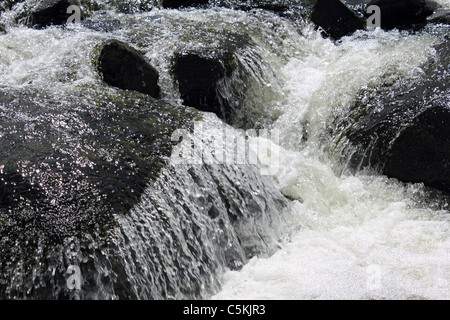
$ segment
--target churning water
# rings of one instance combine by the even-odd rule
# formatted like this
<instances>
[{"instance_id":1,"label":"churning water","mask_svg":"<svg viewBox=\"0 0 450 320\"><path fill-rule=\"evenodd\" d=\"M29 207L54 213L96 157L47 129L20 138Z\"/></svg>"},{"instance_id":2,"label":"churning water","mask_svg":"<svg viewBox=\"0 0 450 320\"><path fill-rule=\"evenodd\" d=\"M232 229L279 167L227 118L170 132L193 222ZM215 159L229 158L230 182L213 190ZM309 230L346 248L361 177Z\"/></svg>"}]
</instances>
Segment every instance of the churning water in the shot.
<instances>
[{"instance_id":1,"label":"churning water","mask_svg":"<svg viewBox=\"0 0 450 320\"><path fill-rule=\"evenodd\" d=\"M290 224L291 236L274 255L268 258L254 258L239 271L230 271L226 274L223 289L213 298L218 299L450 299L450 233L447 207L438 209L423 203L424 191L422 185L406 185L372 172L361 172L350 174L336 162L336 154L327 152L335 137L323 134L328 124L347 109L357 90L384 76L419 77L425 60L433 55L432 44L440 41L430 34L406 35L396 31L386 32L378 30L359 33L344 39L338 46L305 27L303 39L296 39L297 50L282 69L283 89L286 98L280 118L273 125L280 130L282 136L279 169L275 177L279 190L295 199ZM309 140L303 142L301 138L306 127Z\"/></svg>"},{"instance_id":2,"label":"churning water","mask_svg":"<svg viewBox=\"0 0 450 320\"><path fill-rule=\"evenodd\" d=\"M436 53L433 46L442 42L446 31L437 26L415 34L396 31L359 31L337 43L324 38L308 23L290 21L264 11L244 12L225 9L185 10L160 10L155 8L150 13L122 14L111 11L93 14L91 27L85 25L35 30L19 26L10 27L7 34L0 36L0 87L18 90L38 90L62 101L75 92L86 92L102 83L92 66L93 53L100 42L112 38L126 41L142 50L159 71L164 100L180 105L180 99L170 73L172 53L183 48L199 49L221 46L220 37L245 34L252 40L237 56L254 77L254 82L247 90L242 110L242 118L249 117L256 127L266 127L277 133L277 139L254 138L253 143L273 151L263 162L271 168L271 175L259 175L259 167L240 163L203 165L172 161L154 185L150 185L129 216L117 216L118 226L109 245L115 250L97 249L95 240L88 243L72 238L66 240L62 254L68 262L84 265L83 276L90 272L89 283L79 295L83 298L151 298L274 299L450 299L450 217L445 199L433 198L422 185L404 184L368 170L352 173L341 161L341 147L329 129L337 118L344 116L359 90L387 79L420 77L426 64ZM225 126L216 116L205 114L190 142L200 144L208 134L211 142L202 142L208 153L221 153L224 145L215 143L208 128ZM35 276L31 279L9 284L9 296L27 296L20 291L41 285L44 277ZM37 274L65 270L66 263L57 262L46 270L37 269ZM236 213L242 221L236 224L225 217L225 211ZM226 125L227 135L238 136L243 133ZM172 151L174 156L189 145L184 141ZM49 297L65 290L63 280ZM3 17L5 23L12 19L12 13Z\"/></svg>"}]
</instances>

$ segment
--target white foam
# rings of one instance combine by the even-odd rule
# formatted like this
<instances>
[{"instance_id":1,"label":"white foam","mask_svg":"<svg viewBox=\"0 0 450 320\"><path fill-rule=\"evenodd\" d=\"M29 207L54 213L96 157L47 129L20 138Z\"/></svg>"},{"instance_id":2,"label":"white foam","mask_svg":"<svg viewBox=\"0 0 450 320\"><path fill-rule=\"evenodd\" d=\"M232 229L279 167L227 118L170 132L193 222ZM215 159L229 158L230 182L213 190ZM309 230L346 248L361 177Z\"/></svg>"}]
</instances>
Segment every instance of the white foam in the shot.
<instances>
[{"instance_id":1,"label":"white foam","mask_svg":"<svg viewBox=\"0 0 450 320\"><path fill-rule=\"evenodd\" d=\"M285 68L287 104L275 127L281 130L283 150L275 178L281 191L286 195L299 200L292 203L294 214L291 218L290 240L285 242L277 253L268 258L254 258L240 271L228 271L224 277L223 288L213 299L450 299L450 250L449 215L447 211L436 210L422 206L415 199L424 191L421 185L405 186L394 179L365 172L352 176L338 176L333 169L336 159L331 155L320 152L323 133L333 118L346 110L357 91L378 79L401 76L414 77L421 74L421 67L434 53L432 46L438 40L430 35L409 35L396 31L387 32L377 30L368 33L363 32L344 39L339 46L313 35L306 41L311 54L292 58ZM305 143L299 143L299 134L307 125L309 140Z\"/></svg>"},{"instance_id":2,"label":"white foam","mask_svg":"<svg viewBox=\"0 0 450 320\"><path fill-rule=\"evenodd\" d=\"M279 251L269 258L254 258L240 271L230 271L226 274L223 289L212 299L418 299L449 299L450 259L450 247L449 218L446 212L416 208L410 198L415 189L405 191L399 184L382 177L363 176L332 178L328 186L325 179L313 185L309 196L304 203L296 202L294 206L297 215L292 224L296 226L291 241L285 243ZM315 197L319 191L323 196Z\"/></svg>"}]
</instances>

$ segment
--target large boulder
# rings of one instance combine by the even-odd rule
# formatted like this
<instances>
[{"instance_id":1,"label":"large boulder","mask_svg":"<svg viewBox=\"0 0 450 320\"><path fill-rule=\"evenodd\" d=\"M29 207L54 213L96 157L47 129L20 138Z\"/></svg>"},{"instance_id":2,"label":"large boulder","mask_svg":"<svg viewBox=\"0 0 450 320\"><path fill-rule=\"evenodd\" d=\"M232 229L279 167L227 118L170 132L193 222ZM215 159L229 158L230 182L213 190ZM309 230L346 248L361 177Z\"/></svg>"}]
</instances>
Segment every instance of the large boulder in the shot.
<instances>
[{"instance_id":1,"label":"large boulder","mask_svg":"<svg viewBox=\"0 0 450 320\"><path fill-rule=\"evenodd\" d=\"M417 26L423 26L427 22L426 18L433 13L435 6L433 3L422 0L398 0L394 1L388 0L373 0L367 5L375 5L379 7L381 12L381 28L388 30L396 28L401 29L409 29L414 28Z\"/></svg>"},{"instance_id":2,"label":"large boulder","mask_svg":"<svg viewBox=\"0 0 450 320\"><path fill-rule=\"evenodd\" d=\"M200 120L199 114L192 109L154 99L145 94L106 87L100 83L98 87L93 86L73 87L70 96L49 95L41 91L0 91L0 142L3 150L0 154L0 299L199 299L217 289L220 273L227 268L239 270L251 257L272 253L278 239L274 233L288 204L286 198L279 192L270 176L261 176L259 167L252 165L193 163L186 156L179 162L169 160L182 148L182 155L200 152L206 155L217 149L216 140L205 141L205 137L225 124L215 117L202 121L206 128L192 130L194 120ZM79 290L69 285L76 266L81 277ZM190 133L191 139L178 144L178 139L185 131Z\"/></svg>"},{"instance_id":3,"label":"large boulder","mask_svg":"<svg viewBox=\"0 0 450 320\"><path fill-rule=\"evenodd\" d=\"M183 49L175 53L173 58L171 71L180 93L184 105L203 111L214 113L225 122L239 126L237 116L240 112L245 96L245 90L252 80L245 67L240 63L239 55L250 50L251 39L246 35L241 35L228 33L227 36L221 35L221 40L216 42L215 46L208 46L192 49Z\"/></svg>"},{"instance_id":4,"label":"large boulder","mask_svg":"<svg viewBox=\"0 0 450 320\"><path fill-rule=\"evenodd\" d=\"M357 30L365 28L365 22L339 0L317 0L312 10L311 19L317 26L322 28L325 35L333 39L338 39L344 36L353 34Z\"/></svg>"},{"instance_id":5,"label":"large boulder","mask_svg":"<svg viewBox=\"0 0 450 320\"><path fill-rule=\"evenodd\" d=\"M351 143L350 165L357 168L370 166L378 169L382 173L404 182L423 183L428 186L445 191L450 192L450 88L448 68L450 61L450 43L447 41L437 47L438 59L430 64L425 70L425 76L420 82L402 80L397 83L374 87L361 92L345 120L346 124L338 127L346 128L346 135Z\"/></svg>"},{"instance_id":6,"label":"large boulder","mask_svg":"<svg viewBox=\"0 0 450 320\"><path fill-rule=\"evenodd\" d=\"M157 98L161 92L158 84L159 73L154 67L150 65L146 58L136 50L125 43L115 40L109 40L102 46L98 59L97 67L105 82L118 88L132 90L151 95L152 97Z\"/></svg>"},{"instance_id":7,"label":"large boulder","mask_svg":"<svg viewBox=\"0 0 450 320\"><path fill-rule=\"evenodd\" d=\"M172 145L171 132L187 124L194 117L191 112L158 102L146 95L135 92L124 93L119 91L108 96L102 93L85 92L80 97L66 98L71 101L60 104L51 98L37 95L0 92L1 114L0 127L3 150L0 156L0 172L2 176L1 203L3 208L8 208L17 214L20 208L40 209L49 214L44 216L36 215L34 221L48 221L50 226L40 231L52 235L55 227L52 223L67 214L72 224L66 225L68 234L83 227L83 217L95 220L111 209L115 212L127 212L137 200L148 182L155 178L163 163L163 157L169 157ZM94 207L98 207L98 215L94 216ZM20 112L24 117L13 117Z\"/></svg>"},{"instance_id":8,"label":"large boulder","mask_svg":"<svg viewBox=\"0 0 450 320\"><path fill-rule=\"evenodd\" d=\"M422 182L427 185L434 188L450 192L450 94L432 103L432 105L424 111L416 116L411 123L402 130L399 136L394 140L392 145L389 149L389 154L386 161L384 169L384 173L405 182Z\"/></svg>"},{"instance_id":9,"label":"large boulder","mask_svg":"<svg viewBox=\"0 0 450 320\"><path fill-rule=\"evenodd\" d=\"M139 202L141 196L149 183L155 180L170 154L174 143L170 136L178 128L190 128L196 113L183 108L158 101L144 94L119 90L106 94L103 88L87 88L69 97L51 97L42 92L28 92L0 91L0 143L2 147L0 158L0 296L4 295L4 290L11 285L8 270L19 266L24 277L31 274L38 263L46 266L42 272L48 277L47 286L53 285L51 272L46 269L50 263L49 252L71 237L98 237L116 226L116 217L128 214L130 209ZM46 297L55 293L36 289L39 284L35 284L31 294ZM20 290L26 291L24 283L19 283Z\"/></svg>"},{"instance_id":10,"label":"large boulder","mask_svg":"<svg viewBox=\"0 0 450 320\"><path fill-rule=\"evenodd\" d=\"M25 18L19 17L19 20L24 20L27 25L33 28L40 29L55 25L66 25L69 19L74 13L71 11L67 12L69 7L74 5L81 8L80 0L41 0L27 12ZM83 11L80 10L80 19L84 19Z\"/></svg>"}]
</instances>

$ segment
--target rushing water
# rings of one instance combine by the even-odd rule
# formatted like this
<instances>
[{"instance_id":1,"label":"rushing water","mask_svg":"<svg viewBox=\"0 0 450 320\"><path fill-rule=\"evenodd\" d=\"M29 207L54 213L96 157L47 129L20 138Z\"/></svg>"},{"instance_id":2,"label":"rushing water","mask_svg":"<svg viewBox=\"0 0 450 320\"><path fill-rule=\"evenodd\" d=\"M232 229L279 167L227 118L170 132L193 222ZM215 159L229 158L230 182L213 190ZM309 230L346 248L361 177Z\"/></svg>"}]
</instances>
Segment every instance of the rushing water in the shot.
<instances>
[{"instance_id":1,"label":"rushing water","mask_svg":"<svg viewBox=\"0 0 450 320\"><path fill-rule=\"evenodd\" d=\"M154 185L149 186L139 203L128 216L117 216L118 226L112 237L110 249L104 249L94 241L86 243L72 237L64 241L62 259L55 253L53 269L65 269L64 259L84 265L91 274L86 289L74 297L91 298L166 298L259 299L450 299L450 243L449 216L445 199L431 197L422 185L407 185L370 171L350 172L341 162L337 139L329 130L336 119L343 116L360 89L391 77L413 79L422 75L422 69L435 53L433 46L442 42L446 29L433 28L414 34L396 31L360 31L338 43L325 39L308 23L294 22L263 11L245 12L219 8L200 10L155 10L147 13L121 14L111 10L94 14L89 25L34 30L21 26L10 26L6 35L0 36L0 87L17 90L36 89L63 100L75 92L81 92L102 83L92 66L93 53L100 42L112 38L123 40L139 48L159 71L164 100L181 105L170 71L172 53L185 48L196 49L221 47L220 36L247 34L252 44L237 55L242 65L249 69L255 80L246 93L241 116L251 118L256 128L266 127L278 134L276 139L264 137L254 138L251 143L269 148L273 154L260 161L271 168L270 175L260 175L259 167L248 161L200 165L191 158L184 162L175 157L188 145L184 142L174 149L171 162ZM214 140L214 130L221 128L234 139L243 133L224 124L214 116L205 114L190 141L216 154L223 152L223 145ZM13 281L9 288L10 295L22 297L20 285ZM47 278L34 275L24 289L41 284ZM237 224L223 214L228 210L242 216ZM65 288L63 279L49 296L56 297ZM4 15L3 22L12 23L12 12Z\"/></svg>"}]
</instances>

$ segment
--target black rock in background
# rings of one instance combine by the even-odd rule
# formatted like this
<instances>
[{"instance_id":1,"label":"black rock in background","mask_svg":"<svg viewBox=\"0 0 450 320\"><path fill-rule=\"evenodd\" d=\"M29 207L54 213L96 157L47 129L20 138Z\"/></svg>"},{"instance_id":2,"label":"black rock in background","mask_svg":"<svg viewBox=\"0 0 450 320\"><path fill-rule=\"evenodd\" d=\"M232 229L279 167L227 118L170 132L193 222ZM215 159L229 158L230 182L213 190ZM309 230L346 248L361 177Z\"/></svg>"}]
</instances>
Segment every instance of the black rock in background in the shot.
<instances>
[{"instance_id":1,"label":"black rock in background","mask_svg":"<svg viewBox=\"0 0 450 320\"><path fill-rule=\"evenodd\" d=\"M26 15L25 22L27 26L38 29L42 29L54 25L63 25L67 24L68 20L73 14L73 12L67 13L68 8L73 5L77 6L81 8L81 3L77 0L42 0L36 5L32 7L30 11ZM83 11L80 10L80 19L84 19Z\"/></svg>"},{"instance_id":2,"label":"black rock in background","mask_svg":"<svg viewBox=\"0 0 450 320\"><path fill-rule=\"evenodd\" d=\"M416 25L423 25L427 23L426 18L433 13L434 5L430 2L423 0L397 0L393 1L389 0L373 0L367 5L376 5L380 8L381 14L381 28L387 30L396 28L401 29L408 29L412 28Z\"/></svg>"},{"instance_id":3,"label":"black rock in background","mask_svg":"<svg viewBox=\"0 0 450 320\"><path fill-rule=\"evenodd\" d=\"M5 26L0 24L0 36L2 34L6 34L6 31Z\"/></svg>"},{"instance_id":4,"label":"black rock in background","mask_svg":"<svg viewBox=\"0 0 450 320\"><path fill-rule=\"evenodd\" d=\"M264 126L275 120L277 116L268 106L280 98L277 84L271 76L276 77L276 72L270 62L262 56L258 46L248 34L241 34L225 31L204 36L203 42L211 36L212 41L202 46L197 46L190 44L175 52L172 58L170 70L174 80L175 87L177 87L184 105L203 111L214 113L226 123L240 129L259 128ZM272 85L268 85L268 81L273 81Z\"/></svg>"},{"instance_id":5,"label":"black rock in background","mask_svg":"<svg viewBox=\"0 0 450 320\"><path fill-rule=\"evenodd\" d=\"M311 19L316 25L324 30L326 36L328 36L333 39L338 39L344 36L350 35L357 30L366 28L363 20L347 7L339 0L317 0L313 8L311 15Z\"/></svg>"},{"instance_id":6,"label":"black rock in background","mask_svg":"<svg viewBox=\"0 0 450 320\"><path fill-rule=\"evenodd\" d=\"M98 60L98 69L102 76L105 82L113 86L123 89L133 90L150 95L155 98L159 97L160 91L158 84L159 73L154 67L150 65L145 57L140 53L125 43L115 40L110 40L105 43L101 50Z\"/></svg>"},{"instance_id":7,"label":"black rock in background","mask_svg":"<svg viewBox=\"0 0 450 320\"><path fill-rule=\"evenodd\" d=\"M230 75L235 68L235 61L232 53L228 52L215 50L193 51L186 50L176 54L174 59L173 72L179 86L179 90L184 104L202 111L210 112L214 113L223 119L229 118L230 112L229 107L221 95L219 81Z\"/></svg>"},{"instance_id":8,"label":"black rock in background","mask_svg":"<svg viewBox=\"0 0 450 320\"><path fill-rule=\"evenodd\" d=\"M421 81L414 80L410 81L404 79L396 83L379 86L364 90L358 95L357 100L344 121L345 133L352 145L357 147L351 155L349 163L353 168L371 167L376 168L382 173L405 182L423 183L428 186L450 192L450 75L449 71L450 61L450 42L446 41L436 47L438 53L436 61L431 61L425 70L425 75Z\"/></svg>"}]
</instances>

